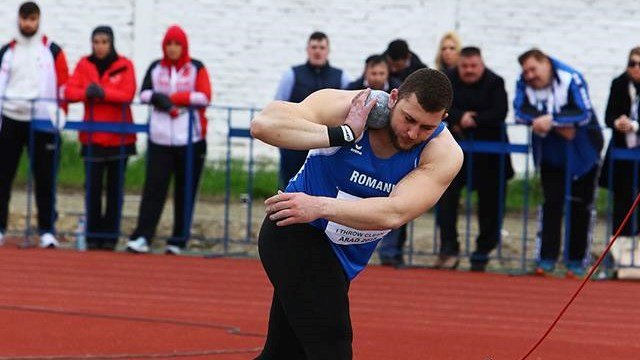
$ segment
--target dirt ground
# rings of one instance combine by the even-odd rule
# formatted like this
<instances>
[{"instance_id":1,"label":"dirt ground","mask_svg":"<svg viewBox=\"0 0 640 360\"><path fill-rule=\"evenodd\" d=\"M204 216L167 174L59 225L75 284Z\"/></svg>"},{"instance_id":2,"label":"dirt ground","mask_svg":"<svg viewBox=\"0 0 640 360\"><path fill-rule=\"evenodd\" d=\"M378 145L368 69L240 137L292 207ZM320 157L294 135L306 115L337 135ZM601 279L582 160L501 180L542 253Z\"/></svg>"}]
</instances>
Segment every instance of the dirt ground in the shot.
<instances>
[{"instance_id":1,"label":"dirt ground","mask_svg":"<svg viewBox=\"0 0 640 360\"><path fill-rule=\"evenodd\" d=\"M229 241L225 242L225 208L224 199L200 199L196 206L188 254L216 256L220 255L257 257L256 238L265 213L262 201L254 201L250 210L243 197L233 197L229 202L227 229ZM507 271L523 269L522 254L526 251L526 259L533 259L535 248L535 237L537 225L537 209L530 209L527 219L526 239L523 243L525 218L523 213L510 213L505 217L502 233L503 237L502 246L493 253L495 260L490 263L489 269L495 271ZM409 228L409 234L413 234L412 239L408 241L406 260L417 266L429 266L435 259L433 254L437 253L437 235L433 213L429 212L414 221ZM56 226L63 246L71 248L75 247L75 236L78 226L78 220L84 209L84 195L76 191L59 191L57 202L59 216ZM9 233L16 235L21 234L26 225L27 203L26 191L13 191L10 207ZM135 228L141 196L133 194L125 195L122 223L122 234L118 248L123 249L126 238ZM473 251L477 224L473 214L467 224L464 209L461 209L458 229L460 236L461 247L466 255ZM171 234L173 214L172 198L166 202L153 247L155 252L162 253L165 238ZM592 252L597 253L604 248L606 234L605 221L598 218L594 234ZM461 267L468 268L468 263L463 256ZM31 220L31 226L35 225L35 210ZM251 224L246 225L251 210ZM35 209L35 204L32 199L31 207ZM378 262L375 255L371 262ZM469 237L465 236L468 229ZM527 260L526 266L531 265Z\"/></svg>"}]
</instances>

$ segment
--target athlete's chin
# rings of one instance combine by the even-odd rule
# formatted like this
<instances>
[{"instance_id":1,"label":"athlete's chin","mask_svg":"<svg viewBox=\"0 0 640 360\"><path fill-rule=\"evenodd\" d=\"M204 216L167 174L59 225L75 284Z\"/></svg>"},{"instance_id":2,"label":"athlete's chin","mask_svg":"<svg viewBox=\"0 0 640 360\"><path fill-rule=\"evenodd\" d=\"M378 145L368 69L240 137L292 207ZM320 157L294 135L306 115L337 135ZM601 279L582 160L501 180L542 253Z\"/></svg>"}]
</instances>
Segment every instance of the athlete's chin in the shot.
<instances>
[{"instance_id":1,"label":"athlete's chin","mask_svg":"<svg viewBox=\"0 0 640 360\"><path fill-rule=\"evenodd\" d=\"M418 143L411 141L402 141L401 139L397 139L399 140L395 143L395 146L398 150L403 151L409 151L415 148L418 144Z\"/></svg>"}]
</instances>

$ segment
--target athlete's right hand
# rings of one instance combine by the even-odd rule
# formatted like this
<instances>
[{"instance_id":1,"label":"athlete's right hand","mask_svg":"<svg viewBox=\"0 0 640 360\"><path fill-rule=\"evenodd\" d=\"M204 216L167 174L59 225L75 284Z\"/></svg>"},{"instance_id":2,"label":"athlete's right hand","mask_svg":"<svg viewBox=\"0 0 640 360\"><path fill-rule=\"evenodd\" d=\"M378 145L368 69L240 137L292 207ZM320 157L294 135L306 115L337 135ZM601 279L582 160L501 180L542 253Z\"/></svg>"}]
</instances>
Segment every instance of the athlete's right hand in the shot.
<instances>
[{"instance_id":1,"label":"athlete's right hand","mask_svg":"<svg viewBox=\"0 0 640 360\"><path fill-rule=\"evenodd\" d=\"M278 194L267 199L264 202L266 206L265 211L268 215L270 220L275 222L279 226L285 226L298 223L307 223L315 220L321 217L321 202L319 197L311 196L304 193L285 193L279 190Z\"/></svg>"},{"instance_id":2,"label":"athlete's right hand","mask_svg":"<svg viewBox=\"0 0 640 360\"><path fill-rule=\"evenodd\" d=\"M368 116L371 111L376 105L376 101L371 101L366 105L366 100L371 92L371 89L368 88L357 94L352 100L350 110L344 124L349 126L353 132L356 139L360 137L364 131Z\"/></svg>"}]
</instances>

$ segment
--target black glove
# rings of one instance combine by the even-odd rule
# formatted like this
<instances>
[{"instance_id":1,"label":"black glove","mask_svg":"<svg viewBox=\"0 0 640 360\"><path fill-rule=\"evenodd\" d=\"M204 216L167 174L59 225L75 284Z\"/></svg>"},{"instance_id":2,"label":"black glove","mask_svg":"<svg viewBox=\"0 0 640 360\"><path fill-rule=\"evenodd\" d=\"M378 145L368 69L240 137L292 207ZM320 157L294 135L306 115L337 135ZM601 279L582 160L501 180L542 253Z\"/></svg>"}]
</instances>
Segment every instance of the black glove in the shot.
<instances>
[{"instance_id":1,"label":"black glove","mask_svg":"<svg viewBox=\"0 0 640 360\"><path fill-rule=\"evenodd\" d=\"M87 88L85 92L86 98L89 99L95 99L97 98L102 99L106 96L105 95L103 88L99 85L95 83L91 83Z\"/></svg>"},{"instance_id":2,"label":"black glove","mask_svg":"<svg viewBox=\"0 0 640 360\"><path fill-rule=\"evenodd\" d=\"M173 104L170 98L165 94L157 92L153 92L153 93L150 100L151 104L156 108L161 111L168 112L173 106Z\"/></svg>"}]
</instances>

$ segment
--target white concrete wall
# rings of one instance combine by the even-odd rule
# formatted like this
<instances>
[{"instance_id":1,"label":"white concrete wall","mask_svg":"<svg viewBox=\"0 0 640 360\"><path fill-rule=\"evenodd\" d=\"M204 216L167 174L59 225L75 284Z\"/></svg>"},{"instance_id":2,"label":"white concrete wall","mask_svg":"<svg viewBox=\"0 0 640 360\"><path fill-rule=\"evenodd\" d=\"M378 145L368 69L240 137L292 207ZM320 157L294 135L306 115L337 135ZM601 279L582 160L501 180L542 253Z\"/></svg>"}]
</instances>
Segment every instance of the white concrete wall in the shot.
<instances>
[{"instance_id":1,"label":"white concrete wall","mask_svg":"<svg viewBox=\"0 0 640 360\"><path fill-rule=\"evenodd\" d=\"M160 43L167 26L174 23L182 24L189 36L192 56L204 61L211 74L216 104L262 106L272 98L281 74L290 66L304 61L306 40L311 31L322 30L331 37L331 63L344 69L353 77L360 75L363 60L369 55L384 50L388 42L396 38L406 38L414 51L428 64L432 65L438 39L444 31L458 29L465 45L476 45L482 47L487 65L505 78L509 93L513 94L515 80L519 73L516 56L534 45L582 71L590 85L592 98L598 113L602 118L611 79L624 70L627 54L630 48L640 43L640 8L634 0L597 1L593 0L538 1L512 0L458 0L446 1L424 0L354 0L350 1L270 0L223 1L219 0L112 0L105 2L90 0L40 0L43 13L43 29L66 50L70 65L74 66L80 56L90 51L89 34L96 25L109 24L115 29L117 51L134 59L140 83L149 62L161 55ZM17 9L21 1L3 0L0 9L0 36L4 43L14 34ZM215 144L226 130L223 113L211 112L213 119L211 137ZM237 118L238 126L247 124L248 114ZM268 156L272 156L274 151L260 148Z\"/></svg>"}]
</instances>

